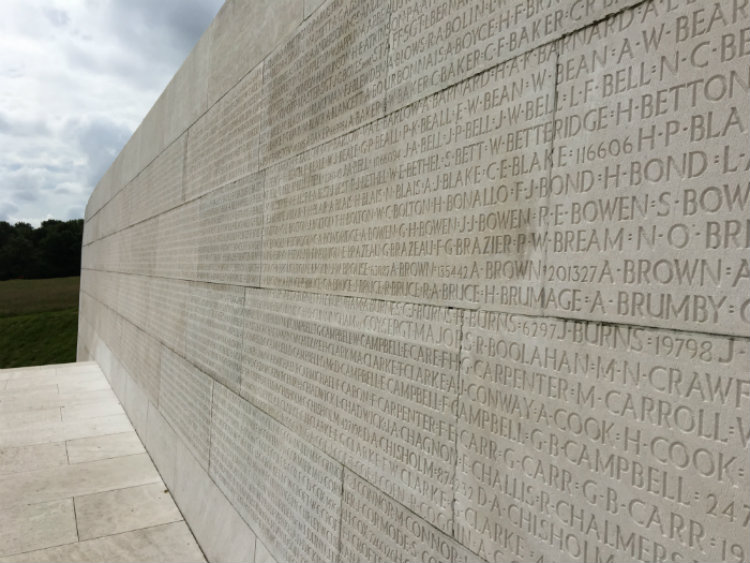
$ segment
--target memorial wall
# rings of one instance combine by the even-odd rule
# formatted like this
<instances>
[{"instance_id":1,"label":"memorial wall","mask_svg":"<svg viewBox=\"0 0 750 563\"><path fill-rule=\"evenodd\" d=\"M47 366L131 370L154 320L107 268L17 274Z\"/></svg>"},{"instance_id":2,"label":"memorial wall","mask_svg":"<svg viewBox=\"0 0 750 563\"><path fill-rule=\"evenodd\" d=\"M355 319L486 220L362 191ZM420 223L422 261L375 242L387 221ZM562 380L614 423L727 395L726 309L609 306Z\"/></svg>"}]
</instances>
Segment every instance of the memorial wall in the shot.
<instances>
[{"instance_id":1,"label":"memorial wall","mask_svg":"<svg viewBox=\"0 0 750 563\"><path fill-rule=\"evenodd\" d=\"M100 363L210 561L641 562L749 561L750 546L750 0L229 0L94 191L86 209L77 358Z\"/></svg>"}]
</instances>

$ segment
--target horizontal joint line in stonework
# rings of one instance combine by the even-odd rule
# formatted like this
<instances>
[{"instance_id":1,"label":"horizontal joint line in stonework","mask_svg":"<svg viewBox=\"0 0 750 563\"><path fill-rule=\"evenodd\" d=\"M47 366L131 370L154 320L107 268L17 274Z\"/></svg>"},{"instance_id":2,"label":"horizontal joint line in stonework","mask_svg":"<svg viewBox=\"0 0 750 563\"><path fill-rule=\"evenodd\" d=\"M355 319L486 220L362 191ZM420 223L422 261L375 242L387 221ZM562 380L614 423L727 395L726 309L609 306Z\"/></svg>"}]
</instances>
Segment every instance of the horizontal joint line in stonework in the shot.
<instances>
[{"instance_id":1,"label":"horizontal joint line in stonework","mask_svg":"<svg viewBox=\"0 0 750 563\"><path fill-rule=\"evenodd\" d=\"M348 295L310 291L303 291L298 289L273 287L258 285L245 285L233 283L208 281L191 279L176 278L107 270L96 270L88 268L81 269L92 272L102 272L110 274L194 283L245 288L305 295L320 295L350 299L365 299L370 301L399 304L406 303L413 305L420 305L448 310L475 312L494 312L514 314L530 318L541 319L552 319L593 324L599 324L605 326L632 326L655 330L669 331L684 334L704 335L738 339L739 340L750 340L750 336L728 334L724 333L665 327L644 324L620 322L591 320L548 314L535 314L531 312L524 313L513 311L476 308L472 307L448 306L438 304L389 299L378 297L373 297L361 295Z\"/></svg>"}]
</instances>

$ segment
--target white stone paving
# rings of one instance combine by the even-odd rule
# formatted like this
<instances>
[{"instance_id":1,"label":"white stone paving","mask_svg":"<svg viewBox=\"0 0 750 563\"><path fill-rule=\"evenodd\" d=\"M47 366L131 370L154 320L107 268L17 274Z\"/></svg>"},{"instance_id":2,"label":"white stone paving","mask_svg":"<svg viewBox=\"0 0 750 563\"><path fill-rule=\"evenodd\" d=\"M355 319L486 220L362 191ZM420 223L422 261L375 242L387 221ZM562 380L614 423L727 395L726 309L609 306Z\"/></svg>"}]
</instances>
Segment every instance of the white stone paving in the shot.
<instances>
[{"instance_id":1,"label":"white stone paving","mask_svg":"<svg viewBox=\"0 0 750 563\"><path fill-rule=\"evenodd\" d=\"M160 561L205 562L204 557L163 482L97 364L92 361L72 364L0 370L0 561Z\"/></svg>"}]
</instances>

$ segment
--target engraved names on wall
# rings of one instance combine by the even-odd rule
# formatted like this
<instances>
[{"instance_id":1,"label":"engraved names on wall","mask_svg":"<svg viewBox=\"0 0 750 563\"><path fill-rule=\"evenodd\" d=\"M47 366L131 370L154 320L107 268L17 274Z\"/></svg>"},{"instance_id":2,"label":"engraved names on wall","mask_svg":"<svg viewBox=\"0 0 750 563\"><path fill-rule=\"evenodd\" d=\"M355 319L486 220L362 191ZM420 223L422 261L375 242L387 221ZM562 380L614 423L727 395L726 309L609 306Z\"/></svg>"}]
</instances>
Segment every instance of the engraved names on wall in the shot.
<instances>
[{"instance_id":1,"label":"engraved names on wall","mask_svg":"<svg viewBox=\"0 0 750 563\"><path fill-rule=\"evenodd\" d=\"M546 296L538 280L527 282L525 268L538 268L544 257L540 244L546 219L553 130L555 53L552 45L534 51L398 111L381 120L269 169L266 176L266 223L263 240L264 256L263 285L274 287L465 307L489 305L537 313L552 299L567 301L566 294ZM507 281L507 262L527 264Z\"/></svg>"},{"instance_id":2,"label":"engraved names on wall","mask_svg":"<svg viewBox=\"0 0 750 563\"><path fill-rule=\"evenodd\" d=\"M747 370L749 341L692 333L488 312L469 312L463 342L461 399L459 403L456 538L488 560L594 561L599 560L743 561L747 557L750 526L750 464L747 459L750 436L750 375Z\"/></svg>"},{"instance_id":3,"label":"engraved names on wall","mask_svg":"<svg viewBox=\"0 0 750 563\"><path fill-rule=\"evenodd\" d=\"M317 447L348 466L437 527L446 531L451 531L455 453L455 433L461 316L458 311L435 307L350 298L247 289L241 395L303 436Z\"/></svg>"},{"instance_id":4,"label":"engraved names on wall","mask_svg":"<svg viewBox=\"0 0 750 563\"><path fill-rule=\"evenodd\" d=\"M750 181L750 149L748 142L750 99L750 10L746 2L682 2L650 1L559 40L558 86L553 175L566 179L551 192L547 263L543 273L546 287L571 290L576 296L576 306L566 309L550 304L549 314L748 336L750 332ZM575 180L582 171L587 174L583 181Z\"/></svg>"}]
</instances>

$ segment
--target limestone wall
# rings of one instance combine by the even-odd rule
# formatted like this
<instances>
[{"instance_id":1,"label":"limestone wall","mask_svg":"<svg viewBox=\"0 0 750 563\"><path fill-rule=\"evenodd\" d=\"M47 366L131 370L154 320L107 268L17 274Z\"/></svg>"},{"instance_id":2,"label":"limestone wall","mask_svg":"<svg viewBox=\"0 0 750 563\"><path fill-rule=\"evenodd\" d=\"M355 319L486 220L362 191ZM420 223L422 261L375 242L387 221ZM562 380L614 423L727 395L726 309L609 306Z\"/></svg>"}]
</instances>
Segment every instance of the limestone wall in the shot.
<instances>
[{"instance_id":1,"label":"limestone wall","mask_svg":"<svg viewBox=\"0 0 750 563\"><path fill-rule=\"evenodd\" d=\"M748 0L338 0L228 1L91 196L86 212L78 357L101 364L206 553L211 560L302 561L746 561L750 556L750 345L750 214L750 22Z\"/></svg>"}]
</instances>

